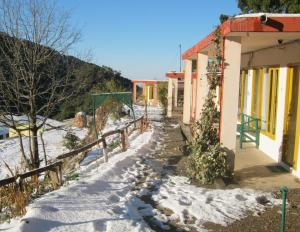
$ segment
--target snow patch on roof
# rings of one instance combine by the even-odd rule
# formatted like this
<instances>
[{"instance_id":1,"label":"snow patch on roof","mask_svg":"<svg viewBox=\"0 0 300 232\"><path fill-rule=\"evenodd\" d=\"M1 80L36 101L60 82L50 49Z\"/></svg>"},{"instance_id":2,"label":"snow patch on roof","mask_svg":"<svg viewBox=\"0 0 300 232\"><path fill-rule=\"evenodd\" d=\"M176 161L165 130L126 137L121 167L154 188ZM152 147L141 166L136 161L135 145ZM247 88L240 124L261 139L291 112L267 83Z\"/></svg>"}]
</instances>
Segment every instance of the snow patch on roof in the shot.
<instances>
[{"instance_id":1,"label":"snow patch on roof","mask_svg":"<svg viewBox=\"0 0 300 232\"><path fill-rule=\"evenodd\" d=\"M263 12L259 13L245 14L238 15L233 18L244 18L259 17L263 15L266 15L268 17L300 17L300 14L288 14L272 13L264 13Z\"/></svg>"}]
</instances>

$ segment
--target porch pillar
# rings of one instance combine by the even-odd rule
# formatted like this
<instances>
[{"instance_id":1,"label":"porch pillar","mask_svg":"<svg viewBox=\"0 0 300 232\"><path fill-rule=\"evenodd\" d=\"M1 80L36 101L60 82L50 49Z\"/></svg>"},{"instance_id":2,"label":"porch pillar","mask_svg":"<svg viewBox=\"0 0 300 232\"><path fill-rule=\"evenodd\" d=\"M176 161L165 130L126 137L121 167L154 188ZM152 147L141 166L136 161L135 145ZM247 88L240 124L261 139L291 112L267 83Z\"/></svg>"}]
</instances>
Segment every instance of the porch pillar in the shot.
<instances>
[{"instance_id":1,"label":"porch pillar","mask_svg":"<svg viewBox=\"0 0 300 232\"><path fill-rule=\"evenodd\" d=\"M223 146L230 150L234 152L236 151L236 131L238 108L239 85L240 77L241 53L241 44L239 38L233 39L225 38L225 52L224 57L226 65L224 71L224 75L222 85L222 91L220 123L220 141Z\"/></svg>"},{"instance_id":2,"label":"porch pillar","mask_svg":"<svg viewBox=\"0 0 300 232\"><path fill-rule=\"evenodd\" d=\"M174 80L173 78L174 92L174 99L173 97L174 101L174 105L173 103L174 107L178 107L178 80L176 77Z\"/></svg>"},{"instance_id":3,"label":"porch pillar","mask_svg":"<svg viewBox=\"0 0 300 232\"><path fill-rule=\"evenodd\" d=\"M173 85L172 78L168 78L168 102L167 113L167 117L172 117L172 108L173 104L172 106L173 102L172 104L173 94Z\"/></svg>"},{"instance_id":4,"label":"porch pillar","mask_svg":"<svg viewBox=\"0 0 300 232\"><path fill-rule=\"evenodd\" d=\"M192 79L192 60L185 59L187 60L184 60L185 67L184 72L184 94L183 113L183 122L184 124L188 124L190 123L191 111L191 99L192 83L191 85Z\"/></svg>"},{"instance_id":5,"label":"porch pillar","mask_svg":"<svg viewBox=\"0 0 300 232\"><path fill-rule=\"evenodd\" d=\"M196 120L199 120L201 115L202 110L208 91L207 72L208 59L208 55L199 53L197 55L198 62L197 63L197 71L198 69L197 76L197 89L196 110L196 114L195 116Z\"/></svg>"},{"instance_id":6,"label":"porch pillar","mask_svg":"<svg viewBox=\"0 0 300 232\"><path fill-rule=\"evenodd\" d=\"M157 98L158 95L157 94L158 84L156 84L158 83L154 84L153 89L153 94L154 102L154 106L157 106L158 99Z\"/></svg>"},{"instance_id":7,"label":"porch pillar","mask_svg":"<svg viewBox=\"0 0 300 232\"><path fill-rule=\"evenodd\" d=\"M146 101L146 95L145 97L146 93L146 84L144 83L142 83L142 99L144 104Z\"/></svg>"},{"instance_id":8,"label":"porch pillar","mask_svg":"<svg viewBox=\"0 0 300 232\"><path fill-rule=\"evenodd\" d=\"M191 99L192 97L191 110L191 119L194 121L195 120L197 99L197 79L193 77L192 78L192 95Z\"/></svg>"},{"instance_id":9,"label":"porch pillar","mask_svg":"<svg viewBox=\"0 0 300 232\"><path fill-rule=\"evenodd\" d=\"M133 82L133 100L132 98L134 104L135 102L136 104L136 82Z\"/></svg>"}]
</instances>

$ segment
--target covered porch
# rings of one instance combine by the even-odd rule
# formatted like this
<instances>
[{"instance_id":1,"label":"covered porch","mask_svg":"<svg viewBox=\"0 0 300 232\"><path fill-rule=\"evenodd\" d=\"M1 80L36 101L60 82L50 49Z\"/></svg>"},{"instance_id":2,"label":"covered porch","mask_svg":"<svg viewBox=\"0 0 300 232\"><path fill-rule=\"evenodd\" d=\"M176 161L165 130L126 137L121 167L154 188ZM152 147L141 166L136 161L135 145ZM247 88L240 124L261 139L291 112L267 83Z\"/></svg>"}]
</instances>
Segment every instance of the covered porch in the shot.
<instances>
[{"instance_id":1,"label":"covered porch","mask_svg":"<svg viewBox=\"0 0 300 232\"><path fill-rule=\"evenodd\" d=\"M237 145L235 158L234 179L236 184L240 187L242 187L265 190L269 191L276 190L283 186L287 186L289 188L299 188L300 184L299 180L266 154L260 150L255 147L255 145L247 144L242 150Z\"/></svg>"},{"instance_id":2,"label":"covered porch","mask_svg":"<svg viewBox=\"0 0 300 232\"><path fill-rule=\"evenodd\" d=\"M222 69L220 73L219 104L220 110L219 129L220 143L226 148L236 154L236 161L245 159L244 165L249 161L255 163L258 158L267 155L270 161L285 168L297 176L300 176L300 161L299 157L300 131L300 80L299 72L300 58L300 15L270 14L251 14L234 17L223 23L220 27L222 38ZM214 45L212 40L215 36L213 32L183 54L184 64L185 62L183 123L188 124L192 123L193 114L195 114L195 119L199 119L207 92L207 67L214 54ZM249 148L247 144L240 147L240 141L236 141L236 127L241 119L241 115L251 118L255 118L258 122L256 128L258 130L257 147ZM192 97L193 63L196 63L196 84L196 100ZM252 130L255 124L249 123L247 128ZM268 175L267 169L263 169L262 173ZM241 156L247 149L248 155ZM236 162L237 167L239 162Z\"/></svg>"},{"instance_id":3,"label":"covered porch","mask_svg":"<svg viewBox=\"0 0 300 232\"><path fill-rule=\"evenodd\" d=\"M159 84L167 83L167 81L160 80L162 81L156 80L132 80L133 88L133 99L132 99L134 104L138 103L143 104L145 104L153 106L159 106L158 91ZM137 86L138 87L139 85L142 89L142 91L141 95L138 96Z\"/></svg>"}]
</instances>

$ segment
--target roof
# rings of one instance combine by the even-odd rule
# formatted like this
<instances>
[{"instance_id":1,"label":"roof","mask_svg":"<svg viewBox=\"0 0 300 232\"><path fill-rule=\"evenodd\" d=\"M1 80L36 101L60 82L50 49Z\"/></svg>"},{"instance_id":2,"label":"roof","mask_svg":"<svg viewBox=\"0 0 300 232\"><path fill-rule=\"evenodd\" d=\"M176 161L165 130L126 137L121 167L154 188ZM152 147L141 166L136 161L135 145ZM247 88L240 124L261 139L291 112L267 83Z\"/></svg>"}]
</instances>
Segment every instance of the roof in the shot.
<instances>
[{"instance_id":1,"label":"roof","mask_svg":"<svg viewBox=\"0 0 300 232\"><path fill-rule=\"evenodd\" d=\"M131 80L132 83L140 83L151 84L155 84L163 82L166 82L166 80Z\"/></svg>"},{"instance_id":2,"label":"roof","mask_svg":"<svg viewBox=\"0 0 300 232\"><path fill-rule=\"evenodd\" d=\"M184 78L184 73L182 72L170 72L166 73L166 75L167 78L172 78L176 79L180 78Z\"/></svg>"},{"instance_id":3,"label":"roof","mask_svg":"<svg viewBox=\"0 0 300 232\"><path fill-rule=\"evenodd\" d=\"M220 28L222 36L237 35L237 33L246 32L278 32L282 33L284 32L288 33L295 32L300 32L300 14L268 14L261 13L257 14L250 14L237 16L226 21L220 25ZM214 32L212 32L184 53L183 52L182 59L188 59L202 50L211 44L214 37ZM268 21L263 22L262 16L267 17Z\"/></svg>"}]
</instances>

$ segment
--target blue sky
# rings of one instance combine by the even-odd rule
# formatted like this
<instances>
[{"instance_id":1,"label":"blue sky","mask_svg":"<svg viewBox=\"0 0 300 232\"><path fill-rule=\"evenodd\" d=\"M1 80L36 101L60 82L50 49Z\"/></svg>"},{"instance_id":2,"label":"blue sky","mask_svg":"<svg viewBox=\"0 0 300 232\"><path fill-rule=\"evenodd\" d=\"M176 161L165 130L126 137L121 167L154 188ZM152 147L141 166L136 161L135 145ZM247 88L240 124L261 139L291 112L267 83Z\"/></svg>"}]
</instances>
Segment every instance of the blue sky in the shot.
<instances>
[{"instance_id":1,"label":"blue sky","mask_svg":"<svg viewBox=\"0 0 300 232\"><path fill-rule=\"evenodd\" d=\"M77 44L76 49L82 53L90 49L92 52L93 62L99 65L107 65L120 72L126 77L130 79L163 79L166 72L172 70L178 71L179 67L179 43L184 51L196 43L207 34L212 31L219 21L219 16L221 13L230 15L238 13L237 0L211 0L207 1L201 0L60 0L59 2L65 9L72 10L72 19L73 23L79 26L82 32L82 40Z\"/></svg>"}]
</instances>

